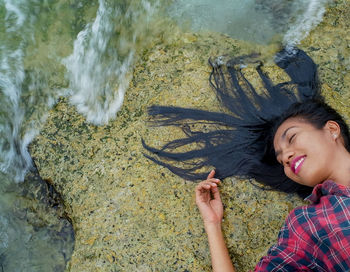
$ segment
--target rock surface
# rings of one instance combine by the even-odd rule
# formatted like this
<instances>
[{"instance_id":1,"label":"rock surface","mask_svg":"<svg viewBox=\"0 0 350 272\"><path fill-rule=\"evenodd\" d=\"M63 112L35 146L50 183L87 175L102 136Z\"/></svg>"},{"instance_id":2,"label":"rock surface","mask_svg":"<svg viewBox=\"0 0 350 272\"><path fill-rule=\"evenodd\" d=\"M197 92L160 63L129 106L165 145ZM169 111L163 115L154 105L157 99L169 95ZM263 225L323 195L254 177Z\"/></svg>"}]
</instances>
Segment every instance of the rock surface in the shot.
<instances>
[{"instance_id":1,"label":"rock surface","mask_svg":"<svg viewBox=\"0 0 350 272\"><path fill-rule=\"evenodd\" d=\"M182 131L174 128L157 128L149 126L146 108L153 104L181 106L219 111L220 107L208 83L210 69L207 63L209 57L224 54L239 55L249 52L250 46L219 34L184 34L175 42L157 45L144 54L135 69L131 86L127 92L123 106L116 119L105 126L97 127L87 123L65 100L61 100L52 110L49 118L41 133L31 145L31 153L42 178L52 183L64 200L67 212L73 223L76 239L75 249L68 270L73 271L211 271L208 245L201 219L194 202L194 183L184 181L167 170L147 160L142 154L141 137L150 145L159 146L166 141L182 136ZM253 268L274 242L287 214L295 207L303 204L299 197L257 189L250 182L232 177L224 180L221 189L225 210L224 232L231 256L238 271L246 271ZM301 48L305 50L319 66L319 73L323 92L330 104L340 111L348 121L350 114L349 102L350 94L350 58L349 37L350 8L346 1L336 1L328 11L325 19L302 44ZM275 82L285 80L285 76L274 64L265 67Z\"/></svg>"}]
</instances>

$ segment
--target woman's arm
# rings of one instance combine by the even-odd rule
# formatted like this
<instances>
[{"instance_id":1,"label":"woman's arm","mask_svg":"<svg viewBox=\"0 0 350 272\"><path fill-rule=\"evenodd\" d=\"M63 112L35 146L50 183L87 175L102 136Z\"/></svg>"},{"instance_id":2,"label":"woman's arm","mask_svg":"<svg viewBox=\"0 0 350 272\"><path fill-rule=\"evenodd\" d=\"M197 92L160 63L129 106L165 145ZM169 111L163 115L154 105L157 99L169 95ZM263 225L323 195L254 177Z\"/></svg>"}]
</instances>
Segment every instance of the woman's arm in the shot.
<instances>
[{"instance_id":1,"label":"woman's arm","mask_svg":"<svg viewBox=\"0 0 350 272\"><path fill-rule=\"evenodd\" d=\"M226 246L221 228L221 224L223 216L223 207L220 196L219 191L217 186L220 182L220 180L214 178L215 172L216 171L212 170L205 181L201 182L196 188L196 202L202 217L208 238L211 256L213 271L216 272L233 272L235 271Z\"/></svg>"},{"instance_id":2,"label":"woman's arm","mask_svg":"<svg viewBox=\"0 0 350 272\"><path fill-rule=\"evenodd\" d=\"M233 272L235 271L226 246L221 228L221 225L207 225L205 227L208 237L210 249L212 264L213 271L218 272Z\"/></svg>"}]
</instances>

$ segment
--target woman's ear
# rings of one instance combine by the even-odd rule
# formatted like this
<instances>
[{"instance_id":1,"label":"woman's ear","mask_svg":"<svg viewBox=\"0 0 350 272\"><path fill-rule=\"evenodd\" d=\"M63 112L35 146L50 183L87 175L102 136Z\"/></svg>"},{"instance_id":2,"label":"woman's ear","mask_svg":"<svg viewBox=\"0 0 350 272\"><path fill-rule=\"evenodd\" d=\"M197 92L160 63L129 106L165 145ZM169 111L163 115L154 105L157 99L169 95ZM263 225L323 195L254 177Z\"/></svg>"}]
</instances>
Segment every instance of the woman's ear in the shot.
<instances>
[{"instance_id":1,"label":"woman's ear","mask_svg":"<svg viewBox=\"0 0 350 272\"><path fill-rule=\"evenodd\" d=\"M331 137L335 140L339 138L341 133L340 127L338 123L334 121L330 120L325 124L324 128L330 133Z\"/></svg>"}]
</instances>

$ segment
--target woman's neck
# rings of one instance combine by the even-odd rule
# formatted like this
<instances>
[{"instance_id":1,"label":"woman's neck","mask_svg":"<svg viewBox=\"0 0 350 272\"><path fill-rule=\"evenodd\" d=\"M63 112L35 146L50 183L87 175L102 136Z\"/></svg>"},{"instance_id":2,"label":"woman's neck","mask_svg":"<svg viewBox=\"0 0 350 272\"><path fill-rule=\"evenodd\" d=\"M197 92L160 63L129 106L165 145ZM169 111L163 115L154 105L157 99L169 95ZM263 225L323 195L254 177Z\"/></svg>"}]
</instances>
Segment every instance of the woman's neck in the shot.
<instances>
[{"instance_id":1,"label":"woman's neck","mask_svg":"<svg viewBox=\"0 0 350 272\"><path fill-rule=\"evenodd\" d=\"M330 168L331 166L333 170L329 179L334 181L335 183L349 187L350 187L350 154L344 147L344 149L337 152L335 152L335 156L331 163L330 164Z\"/></svg>"}]
</instances>

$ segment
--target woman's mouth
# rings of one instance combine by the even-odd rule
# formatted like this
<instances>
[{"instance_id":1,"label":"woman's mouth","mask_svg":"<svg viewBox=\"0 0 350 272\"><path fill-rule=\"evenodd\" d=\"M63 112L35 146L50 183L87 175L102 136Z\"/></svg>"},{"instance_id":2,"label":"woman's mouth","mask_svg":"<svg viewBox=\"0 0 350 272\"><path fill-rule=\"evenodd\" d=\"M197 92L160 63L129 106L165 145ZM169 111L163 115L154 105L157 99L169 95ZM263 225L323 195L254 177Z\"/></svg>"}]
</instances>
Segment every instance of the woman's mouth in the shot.
<instances>
[{"instance_id":1,"label":"woman's mouth","mask_svg":"<svg viewBox=\"0 0 350 272\"><path fill-rule=\"evenodd\" d=\"M294 159L293 159L292 163L291 168L294 174L298 174L304 161L306 156L305 155L303 156L299 156Z\"/></svg>"}]
</instances>

